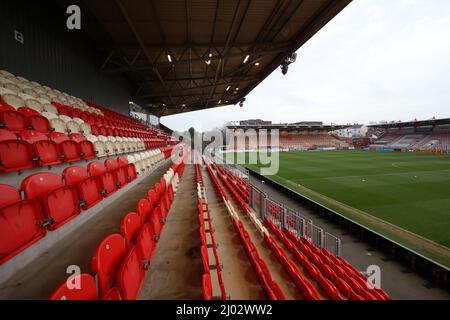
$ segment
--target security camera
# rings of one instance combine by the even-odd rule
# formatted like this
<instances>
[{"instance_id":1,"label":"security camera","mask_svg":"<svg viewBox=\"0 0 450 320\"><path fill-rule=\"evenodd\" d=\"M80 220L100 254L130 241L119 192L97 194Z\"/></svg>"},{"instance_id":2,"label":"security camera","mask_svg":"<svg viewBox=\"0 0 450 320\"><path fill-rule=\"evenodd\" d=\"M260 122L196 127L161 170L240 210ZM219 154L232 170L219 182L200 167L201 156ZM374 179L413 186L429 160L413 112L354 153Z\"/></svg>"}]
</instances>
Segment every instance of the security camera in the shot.
<instances>
[{"instance_id":1,"label":"security camera","mask_svg":"<svg viewBox=\"0 0 450 320\"><path fill-rule=\"evenodd\" d=\"M294 53L289 54L284 60L281 64L281 70L283 75L286 75L288 71L288 66L296 61L297 55L298 54L294 52Z\"/></svg>"},{"instance_id":2,"label":"security camera","mask_svg":"<svg viewBox=\"0 0 450 320\"><path fill-rule=\"evenodd\" d=\"M239 105L241 107L243 107L244 103L246 100L246 98L242 98L244 99L240 100Z\"/></svg>"}]
</instances>

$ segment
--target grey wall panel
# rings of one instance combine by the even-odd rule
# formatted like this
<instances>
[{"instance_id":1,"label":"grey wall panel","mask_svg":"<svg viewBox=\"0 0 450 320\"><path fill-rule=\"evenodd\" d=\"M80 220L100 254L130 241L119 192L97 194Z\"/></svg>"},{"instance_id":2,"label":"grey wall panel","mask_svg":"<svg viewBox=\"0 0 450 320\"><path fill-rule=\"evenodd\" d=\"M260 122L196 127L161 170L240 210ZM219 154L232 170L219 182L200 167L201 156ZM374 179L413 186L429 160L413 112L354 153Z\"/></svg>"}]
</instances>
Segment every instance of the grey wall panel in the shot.
<instances>
[{"instance_id":1,"label":"grey wall panel","mask_svg":"<svg viewBox=\"0 0 450 320\"><path fill-rule=\"evenodd\" d=\"M99 56L90 40L80 31L71 31L66 28L66 20L67 16L62 8L52 5L52 1L25 1L21 0L11 1L0 0L0 68L59 90L98 104L106 106L116 111L126 114L128 113L128 103L131 99L133 90L130 82L122 76L113 77L104 75L99 71L105 57ZM24 45L14 40L14 29L24 34Z\"/></svg>"}]
</instances>

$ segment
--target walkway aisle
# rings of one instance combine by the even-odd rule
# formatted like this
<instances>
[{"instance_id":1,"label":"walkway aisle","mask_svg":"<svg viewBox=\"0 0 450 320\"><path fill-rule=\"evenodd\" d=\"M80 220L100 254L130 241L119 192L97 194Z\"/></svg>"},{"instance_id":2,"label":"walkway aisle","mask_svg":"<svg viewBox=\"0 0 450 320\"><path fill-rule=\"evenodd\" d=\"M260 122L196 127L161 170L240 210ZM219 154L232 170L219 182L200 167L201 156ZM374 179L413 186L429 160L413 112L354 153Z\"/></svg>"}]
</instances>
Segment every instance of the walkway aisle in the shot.
<instances>
[{"instance_id":1,"label":"walkway aisle","mask_svg":"<svg viewBox=\"0 0 450 320\"><path fill-rule=\"evenodd\" d=\"M218 250L218 255L220 260L223 265L222 276L227 295L233 300L248 299L254 300L267 299L263 291L256 275L238 236L234 228L230 217L227 211L225 204L217 197L214 186L204 165L201 170L212 220L213 227L215 231L214 235L216 241L219 245Z\"/></svg>"},{"instance_id":2,"label":"walkway aisle","mask_svg":"<svg viewBox=\"0 0 450 320\"><path fill-rule=\"evenodd\" d=\"M97 212L94 217L89 220L65 237L60 239L55 245L32 263L21 270L0 286L0 299L47 299L59 285L67 279L66 269L70 265L78 265L83 272L91 273L91 257L96 248L105 237L114 233L120 233L120 224L123 217L129 212L135 211L135 206L138 200L145 197L147 192L163 175L170 167L172 163L167 161L155 169L150 175L109 205Z\"/></svg>"},{"instance_id":3,"label":"walkway aisle","mask_svg":"<svg viewBox=\"0 0 450 320\"><path fill-rule=\"evenodd\" d=\"M227 189L215 172L218 180L235 210L239 216L257 249L261 257L266 263L271 273L273 280L279 284L287 300L299 300L303 299L296 286L292 281L288 274L284 269L270 249L266 244L262 236L247 216L244 215L231 194ZM230 220L230 228L233 228L233 232L235 232L232 224ZM236 236L237 241L240 241L237 235Z\"/></svg>"},{"instance_id":4,"label":"walkway aisle","mask_svg":"<svg viewBox=\"0 0 450 320\"><path fill-rule=\"evenodd\" d=\"M202 299L202 284L203 267L200 252L201 242L199 236L199 229L197 205L197 198L195 182L195 167L192 165L186 165L185 171L156 249L151 266L143 285L140 295L140 300L185 299Z\"/></svg>"}]
</instances>

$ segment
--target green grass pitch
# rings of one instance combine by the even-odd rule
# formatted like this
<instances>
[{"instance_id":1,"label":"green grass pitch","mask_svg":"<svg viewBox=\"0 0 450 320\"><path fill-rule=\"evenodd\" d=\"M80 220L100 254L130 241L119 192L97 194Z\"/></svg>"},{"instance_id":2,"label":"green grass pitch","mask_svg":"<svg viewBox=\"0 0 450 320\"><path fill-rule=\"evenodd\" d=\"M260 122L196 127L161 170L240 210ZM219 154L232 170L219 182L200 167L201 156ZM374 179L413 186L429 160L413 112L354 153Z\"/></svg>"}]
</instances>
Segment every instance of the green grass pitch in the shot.
<instances>
[{"instance_id":1,"label":"green grass pitch","mask_svg":"<svg viewBox=\"0 0 450 320\"><path fill-rule=\"evenodd\" d=\"M270 178L312 198L343 214L348 216L398 241L411 246L418 251L449 266L450 261L434 256L422 248L415 248L413 243L408 243L387 231L380 229L376 226L351 216L351 212L308 193L308 189L385 221L444 246L450 249L450 155L439 155L407 153L356 151L324 151L320 152L280 152L280 166L278 174ZM258 170L259 165L246 165L251 169Z\"/></svg>"}]
</instances>

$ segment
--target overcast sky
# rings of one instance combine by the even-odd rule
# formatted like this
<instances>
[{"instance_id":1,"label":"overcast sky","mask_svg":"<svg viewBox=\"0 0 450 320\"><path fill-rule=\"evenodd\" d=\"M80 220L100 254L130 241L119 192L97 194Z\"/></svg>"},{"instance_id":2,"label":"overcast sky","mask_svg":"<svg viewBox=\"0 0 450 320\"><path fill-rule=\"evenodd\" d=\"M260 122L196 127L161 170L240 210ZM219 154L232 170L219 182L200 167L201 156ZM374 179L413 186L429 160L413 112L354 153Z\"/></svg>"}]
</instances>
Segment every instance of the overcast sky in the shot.
<instances>
[{"instance_id":1,"label":"overcast sky","mask_svg":"<svg viewBox=\"0 0 450 320\"><path fill-rule=\"evenodd\" d=\"M162 123L175 130L183 130L194 125L199 131L221 126L228 121L260 118L277 122L320 121L327 123L367 123L371 121L425 119L433 117L450 117L450 0L355 0L298 51L297 62L291 65L287 76L282 76L279 68L248 95L243 109L235 105L161 118Z\"/></svg>"}]
</instances>

